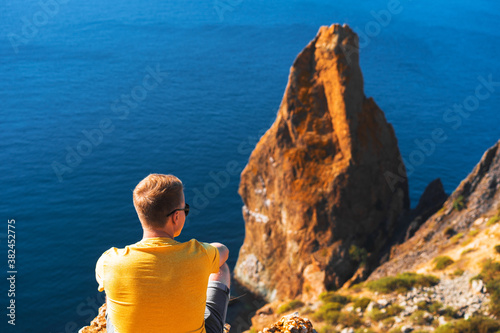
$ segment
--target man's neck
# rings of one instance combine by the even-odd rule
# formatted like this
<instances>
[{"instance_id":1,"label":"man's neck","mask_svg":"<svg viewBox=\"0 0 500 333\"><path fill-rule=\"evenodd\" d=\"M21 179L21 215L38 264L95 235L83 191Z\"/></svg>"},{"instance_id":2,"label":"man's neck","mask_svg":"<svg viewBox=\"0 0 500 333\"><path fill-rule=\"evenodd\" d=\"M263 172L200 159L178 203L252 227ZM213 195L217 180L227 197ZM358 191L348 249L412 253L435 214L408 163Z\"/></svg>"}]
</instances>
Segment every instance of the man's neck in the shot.
<instances>
[{"instance_id":1,"label":"man's neck","mask_svg":"<svg viewBox=\"0 0 500 333\"><path fill-rule=\"evenodd\" d=\"M143 229L143 240L148 238L163 237L167 237L173 239L172 235L164 230L152 229Z\"/></svg>"}]
</instances>

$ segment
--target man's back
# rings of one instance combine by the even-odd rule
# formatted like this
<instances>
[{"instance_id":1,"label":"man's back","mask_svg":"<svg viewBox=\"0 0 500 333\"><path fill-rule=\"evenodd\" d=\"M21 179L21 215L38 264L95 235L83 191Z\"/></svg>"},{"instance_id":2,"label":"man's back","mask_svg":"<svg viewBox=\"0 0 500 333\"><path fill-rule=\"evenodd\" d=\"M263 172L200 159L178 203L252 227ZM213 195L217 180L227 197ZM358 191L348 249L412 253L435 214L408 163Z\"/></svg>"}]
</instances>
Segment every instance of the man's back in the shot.
<instances>
[{"instance_id":1,"label":"man's back","mask_svg":"<svg viewBox=\"0 0 500 333\"><path fill-rule=\"evenodd\" d=\"M96 266L96 277L99 283L99 291L105 290L107 296L108 312L117 333L147 332L204 332L204 315L208 280L209 274L219 271L219 251L211 245L194 240L184 243L180 243L167 237L146 238L123 249L111 248L102 255Z\"/></svg>"}]
</instances>

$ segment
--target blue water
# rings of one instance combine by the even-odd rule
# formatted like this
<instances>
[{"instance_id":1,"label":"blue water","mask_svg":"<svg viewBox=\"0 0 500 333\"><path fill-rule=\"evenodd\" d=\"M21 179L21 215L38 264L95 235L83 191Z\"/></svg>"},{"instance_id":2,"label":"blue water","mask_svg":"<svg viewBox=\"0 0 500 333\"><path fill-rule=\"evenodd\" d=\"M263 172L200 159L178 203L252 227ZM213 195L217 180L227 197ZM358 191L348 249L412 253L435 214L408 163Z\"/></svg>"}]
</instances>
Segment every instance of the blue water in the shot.
<instances>
[{"instance_id":1,"label":"blue water","mask_svg":"<svg viewBox=\"0 0 500 333\"><path fill-rule=\"evenodd\" d=\"M231 250L230 265L234 265L245 234L238 191L239 175L258 139L274 120L286 85L289 69L296 56L314 36L320 26L346 22L362 35L361 62L367 96L373 96L395 129L403 157L411 164L410 187L413 207L429 181L440 176L449 194L472 169L487 148L500 139L500 85L480 90L488 95L461 115L446 110L465 101L472 103L480 77L500 82L499 45L500 4L493 1L402 1L390 17L373 15L387 9L392 1L240 1L164 1L110 0L64 1L43 11L38 0L0 1L0 163L1 269L7 276L7 220L16 219L16 326L7 325L8 281L0 283L1 332L74 332L96 315L94 303L102 304L94 277L95 262L102 252L112 246L122 247L140 239L142 233L132 205L132 190L143 177L152 172L175 174L186 183L186 199L195 209L186 226L180 240L195 239L225 242ZM423 153L414 140L428 140L440 128L445 138ZM66 160L71 151L80 150L81 160ZM83 131L94 133L94 144L88 143ZM146 75L153 70L160 72L156 82ZM139 102L125 101L132 93ZM103 126L102 137L95 134ZM57 177L53 164L60 169Z\"/></svg>"}]
</instances>

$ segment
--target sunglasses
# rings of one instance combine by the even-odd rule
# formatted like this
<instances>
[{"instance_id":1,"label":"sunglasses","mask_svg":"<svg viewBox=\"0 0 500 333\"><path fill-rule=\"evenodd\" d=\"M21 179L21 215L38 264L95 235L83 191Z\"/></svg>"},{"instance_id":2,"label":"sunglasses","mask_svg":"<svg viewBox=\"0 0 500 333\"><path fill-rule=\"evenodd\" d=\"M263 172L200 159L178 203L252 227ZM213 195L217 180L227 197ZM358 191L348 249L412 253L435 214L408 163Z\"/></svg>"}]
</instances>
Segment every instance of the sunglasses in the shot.
<instances>
[{"instance_id":1,"label":"sunglasses","mask_svg":"<svg viewBox=\"0 0 500 333\"><path fill-rule=\"evenodd\" d=\"M190 210L189 204L186 203L185 206L185 208L177 209L174 210L170 213L165 216L167 217L171 215L177 211L181 211L181 210L185 211L185 216L187 217L189 213L189 208Z\"/></svg>"}]
</instances>

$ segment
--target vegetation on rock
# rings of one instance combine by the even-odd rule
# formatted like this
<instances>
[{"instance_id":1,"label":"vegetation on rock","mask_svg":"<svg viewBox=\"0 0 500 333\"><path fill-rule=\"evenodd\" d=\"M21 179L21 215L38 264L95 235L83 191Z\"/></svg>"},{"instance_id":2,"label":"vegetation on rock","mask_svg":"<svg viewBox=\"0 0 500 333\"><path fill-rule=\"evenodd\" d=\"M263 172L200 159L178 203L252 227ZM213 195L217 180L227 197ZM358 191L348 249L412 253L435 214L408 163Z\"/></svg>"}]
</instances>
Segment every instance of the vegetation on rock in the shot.
<instances>
[{"instance_id":1,"label":"vegetation on rock","mask_svg":"<svg viewBox=\"0 0 500 333\"><path fill-rule=\"evenodd\" d=\"M500 321L496 320L486 317L479 316L477 317L473 317L467 320L463 319L456 320L444 325L437 328L435 332L438 333L470 333L474 332L481 333L497 333L500 329Z\"/></svg>"},{"instance_id":2,"label":"vegetation on rock","mask_svg":"<svg viewBox=\"0 0 500 333\"><path fill-rule=\"evenodd\" d=\"M277 313L280 314L294 310L303 306L304 306L304 303L302 301L298 300L291 300L290 302L283 304L279 307Z\"/></svg>"},{"instance_id":3,"label":"vegetation on rock","mask_svg":"<svg viewBox=\"0 0 500 333\"><path fill-rule=\"evenodd\" d=\"M480 279L484 282L489 293L491 298L490 303L490 313L500 318L500 262L496 262L490 259L483 264L481 273L476 277Z\"/></svg>"},{"instance_id":4,"label":"vegetation on rock","mask_svg":"<svg viewBox=\"0 0 500 333\"><path fill-rule=\"evenodd\" d=\"M465 207L464 197L461 195L460 194L453 202L453 208L458 211L460 211L464 209Z\"/></svg>"},{"instance_id":5,"label":"vegetation on rock","mask_svg":"<svg viewBox=\"0 0 500 333\"><path fill-rule=\"evenodd\" d=\"M453 264L455 262L448 256L438 256L433 261L435 265L434 268L436 270L442 270Z\"/></svg>"},{"instance_id":6,"label":"vegetation on rock","mask_svg":"<svg viewBox=\"0 0 500 333\"><path fill-rule=\"evenodd\" d=\"M495 215L490 218L487 223L487 226L490 226L495 224L500 221L500 206L499 206Z\"/></svg>"},{"instance_id":7,"label":"vegetation on rock","mask_svg":"<svg viewBox=\"0 0 500 333\"><path fill-rule=\"evenodd\" d=\"M352 260L356 262L361 266L365 266L367 261L368 255L366 249L358 247L355 245L351 245L350 249L349 250L349 255Z\"/></svg>"},{"instance_id":8,"label":"vegetation on rock","mask_svg":"<svg viewBox=\"0 0 500 333\"><path fill-rule=\"evenodd\" d=\"M368 289L376 292L385 293L397 292L398 293L403 293L415 287L428 287L433 286L439 283L439 278L431 275L423 275L410 272L404 272L406 273L401 273L394 277L388 277L382 278L378 280L368 282L367 285Z\"/></svg>"}]
</instances>

